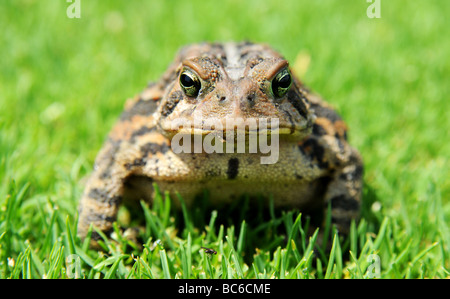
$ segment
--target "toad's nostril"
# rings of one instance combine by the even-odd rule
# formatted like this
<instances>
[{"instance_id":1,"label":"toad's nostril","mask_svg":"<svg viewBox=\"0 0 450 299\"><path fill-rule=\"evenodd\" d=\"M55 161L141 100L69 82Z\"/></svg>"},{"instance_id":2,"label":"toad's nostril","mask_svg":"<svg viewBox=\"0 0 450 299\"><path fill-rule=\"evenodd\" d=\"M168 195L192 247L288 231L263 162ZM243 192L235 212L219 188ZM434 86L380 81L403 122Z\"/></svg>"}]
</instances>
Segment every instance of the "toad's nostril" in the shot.
<instances>
[{"instance_id":1,"label":"toad's nostril","mask_svg":"<svg viewBox=\"0 0 450 299\"><path fill-rule=\"evenodd\" d=\"M218 95L216 95L219 101L220 102L224 102L226 100L226 96L217 94Z\"/></svg>"},{"instance_id":2,"label":"toad's nostril","mask_svg":"<svg viewBox=\"0 0 450 299\"><path fill-rule=\"evenodd\" d=\"M249 102L253 102L255 99L256 98L255 94L251 94L247 95L247 101Z\"/></svg>"}]
</instances>

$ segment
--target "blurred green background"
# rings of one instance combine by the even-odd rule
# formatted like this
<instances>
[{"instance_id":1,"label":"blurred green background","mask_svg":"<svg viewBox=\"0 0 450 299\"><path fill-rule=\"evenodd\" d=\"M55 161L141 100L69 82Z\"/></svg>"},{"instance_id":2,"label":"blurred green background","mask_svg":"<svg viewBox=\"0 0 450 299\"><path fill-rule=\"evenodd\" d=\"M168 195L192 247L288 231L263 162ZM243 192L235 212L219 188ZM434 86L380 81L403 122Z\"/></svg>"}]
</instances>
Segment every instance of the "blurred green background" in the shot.
<instances>
[{"instance_id":1,"label":"blurred green background","mask_svg":"<svg viewBox=\"0 0 450 299\"><path fill-rule=\"evenodd\" d=\"M364 0L216 1L115 1L81 0L81 18L68 18L67 9L71 3L60 0L1 0L0 8L0 204L7 196L12 178L19 187L29 182L27 197L32 214L34 199L44 197L55 201L70 214L75 213L84 178L90 171L95 157L106 135L119 115L125 101L142 90L149 81L156 80L170 63L179 47L193 42L244 40L268 43L285 55L304 82L336 107L349 125L351 143L360 150L365 162L365 195L370 203L366 208L375 218L392 217L409 234L419 227L426 232L418 236L424 244L431 244L440 233L447 250L450 243L448 224L450 220L449 138L450 122L449 106L450 42L450 1L436 0L381 0L381 18L369 18L366 13L370 3Z\"/></svg>"}]
</instances>

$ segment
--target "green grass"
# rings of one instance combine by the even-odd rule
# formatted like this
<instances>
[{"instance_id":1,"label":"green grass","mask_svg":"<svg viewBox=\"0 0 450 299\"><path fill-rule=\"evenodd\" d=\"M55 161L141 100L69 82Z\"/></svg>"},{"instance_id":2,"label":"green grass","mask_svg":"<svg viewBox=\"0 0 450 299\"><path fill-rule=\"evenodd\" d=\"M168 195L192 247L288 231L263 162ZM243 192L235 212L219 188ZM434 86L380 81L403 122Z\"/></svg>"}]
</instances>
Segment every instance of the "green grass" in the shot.
<instances>
[{"instance_id":1,"label":"green grass","mask_svg":"<svg viewBox=\"0 0 450 299\"><path fill-rule=\"evenodd\" d=\"M450 278L450 210L449 131L448 104L450 65L450 41L449 2L438 0L418 1L382 0L381 19L370 19L366 17L367 1L224 1L219 5L214 1L81 1L81 19L67 19L65 1L6 0L0 4L0 154L0 278L284 278L355 278L372 277L379 260L380 278ZM170 62L178 48L184 44L206 40L239 40L243 39L269 43L283 53L308 85L334 105L349 124L351 143L361 151L365 163L363 220L353 227L349 239L340 241L329 227L332 241L330 254L313 253L314 235L311 240L306 235L308 220L291 211L280 213L271 210L269 220L260 222L242 218L234 223L219 223L218 219L228 211L187 210L178 213L163 193L154 207L143 205L145 229L142 233L143 244L136 244L123 237L118 229L113 240L104 239L105 253L91 250L76 235L77 206L86 176L90 173L94 159L107 133L119 115L125 100L143 89L147 82L158 78ZM206 254L201 246L215 248L217 255Z\"/></svg>"}]
</instances>

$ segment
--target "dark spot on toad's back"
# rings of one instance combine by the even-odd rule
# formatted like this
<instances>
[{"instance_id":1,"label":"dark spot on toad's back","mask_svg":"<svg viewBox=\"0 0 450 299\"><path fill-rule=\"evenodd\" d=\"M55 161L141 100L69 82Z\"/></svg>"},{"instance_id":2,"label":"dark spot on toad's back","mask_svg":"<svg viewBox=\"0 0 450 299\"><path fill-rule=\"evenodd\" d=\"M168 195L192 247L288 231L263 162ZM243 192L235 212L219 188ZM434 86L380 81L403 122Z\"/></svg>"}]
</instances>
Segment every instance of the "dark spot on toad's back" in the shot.
<instances>
[{"instance_id":1,"label":"dark spot on toad's back","mask_svg":"<svg viewBox=\"0 0 450 299\"><path fill-rule=\"evenodd\" d=\"M145 157L149 155L150 154L154 155L159 152L163 154L167 152L170 148L166 143L160 144L159 144L151 142L144 144L141 148L142 156Z\"/></svg>"},{"instance_id":2,"label":"dark spot on toad's back","mask_svg":"<svg viewBox=\"0 0 450 299\"><path fill-rule=\"evenodd\" d=\"M96 188L94 188L89 191L88 196L91 198L101 202L107 203L111 205L117 204L117 203L121 201L122 197L120 196L114 195L110 195L107 190Z\"/></svg>"},{"instance_id":3,"label":"dark spot on toad's back","mask_svg":"<svg viewBox=\"0 0 450 299\"><path fill-rule=\"evenodd\" d=\"M122 114L120 118L121 121L130 120L133 116L138 115L142 115L146 116L151 114L156 110L158 102L153 100L144 100L140 98L132 107L127 110L125 110Z\"/></svg>"},{"instance_id":4,"label":"dark spot on toad's back","mask_svg":"<svg viewBox=\"0 0 450 299\"><path fill-rule=\"evenodd\" d=\"M312 161L316 161L321 168L325 168L328 167L328 163L324 160L324 155L325 151L323 147L318 142L315 138L308 138L303 142L299 145L299 147L300 151L306 156L310 158Z\"/></svg>"},{"instance_id":5,"label":"dark spot on toad's back","mask_svg":"<svg viewBox=\"0 0 450 299\"><path fill-rule=\"evenodd\" d=\"M331 108L316 104L311 104L311 109L313 110L317 117L321 117L326 118L329 120L333 123L337 121L342 120L342 118L332 109Z\"/></svg>"},{"instance_id":6,"label":"dark spot on toad's back","mask_svg":"<svg viewBox=\"0 0 450 299\"><path fill-rule=\"evenodd\" d=\"M228 168L226 174L227 172L227 178L230 179L234 179L237 177L239 168L239 160L236 158L232 158L228 160Z\"/></svg>"}]
</instances>

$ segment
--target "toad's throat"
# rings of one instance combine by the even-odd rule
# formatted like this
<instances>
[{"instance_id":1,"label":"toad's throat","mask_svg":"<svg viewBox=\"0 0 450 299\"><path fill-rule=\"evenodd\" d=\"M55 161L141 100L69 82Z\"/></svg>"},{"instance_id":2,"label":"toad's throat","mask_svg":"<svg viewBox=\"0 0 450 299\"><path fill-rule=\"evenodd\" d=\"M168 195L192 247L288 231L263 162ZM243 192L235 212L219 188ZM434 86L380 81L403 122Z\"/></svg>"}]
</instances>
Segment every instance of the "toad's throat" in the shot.
<instances>
[{"instance_id":1,"label":"toad's throat","mask_svg":"<svg viewBox=\"0 0 450 299\"><path fill-rule=\"evenodd\" d=\"M266 129L265 131L259 130L224 131L211 130L209 131L201 129L190 128L185 130L181 129L170 138L170 145L174 154L188 153L189 154L197 154L201 153L210 154L216 153L221 154L225 153L256 154L260 154L261 164L273 164L278 161L279 153L279 133L274 134L271 129Z\"/></svg>"}]
</instances>

